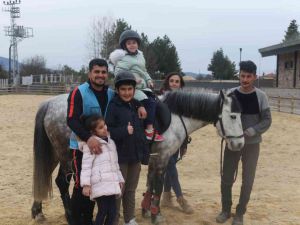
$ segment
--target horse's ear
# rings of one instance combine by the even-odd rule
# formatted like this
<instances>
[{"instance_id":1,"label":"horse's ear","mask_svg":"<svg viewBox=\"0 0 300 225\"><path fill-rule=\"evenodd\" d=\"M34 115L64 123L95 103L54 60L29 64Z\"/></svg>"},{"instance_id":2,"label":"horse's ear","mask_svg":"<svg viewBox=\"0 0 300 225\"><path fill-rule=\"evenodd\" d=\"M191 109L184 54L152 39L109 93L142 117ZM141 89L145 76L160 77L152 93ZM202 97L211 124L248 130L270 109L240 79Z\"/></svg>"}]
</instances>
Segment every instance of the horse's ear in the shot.
<instances>
[{"instance_id":1,"label":"horse's ear","mask_svg":"<svg viewBox=\"0 0 300 225\"><path fill-rule=\"evenodd\" d=\"M219 94L222 100L226 99L225 98L224 92L226 92L224 90L220 90L220 93Z\"/></svg>"}]
</instances>

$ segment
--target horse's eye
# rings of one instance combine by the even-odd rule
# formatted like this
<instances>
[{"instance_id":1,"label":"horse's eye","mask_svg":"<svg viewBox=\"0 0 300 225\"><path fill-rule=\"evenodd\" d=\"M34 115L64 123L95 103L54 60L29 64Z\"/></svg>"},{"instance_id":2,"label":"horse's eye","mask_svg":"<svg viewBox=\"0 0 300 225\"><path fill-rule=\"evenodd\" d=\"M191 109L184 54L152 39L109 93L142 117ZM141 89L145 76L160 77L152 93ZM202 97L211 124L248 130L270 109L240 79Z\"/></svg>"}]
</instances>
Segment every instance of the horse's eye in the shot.
<instances>
[{"instance_id":1,"label":"horse's eye","mask_svg":"<svg viewBox=\"0 0 300 225\"><path fill-rule=\"evenodd\" d=\"M231 117L230 115L231 119L236 119L236 115L231 115Z\"/></svg>"}]
</instances>

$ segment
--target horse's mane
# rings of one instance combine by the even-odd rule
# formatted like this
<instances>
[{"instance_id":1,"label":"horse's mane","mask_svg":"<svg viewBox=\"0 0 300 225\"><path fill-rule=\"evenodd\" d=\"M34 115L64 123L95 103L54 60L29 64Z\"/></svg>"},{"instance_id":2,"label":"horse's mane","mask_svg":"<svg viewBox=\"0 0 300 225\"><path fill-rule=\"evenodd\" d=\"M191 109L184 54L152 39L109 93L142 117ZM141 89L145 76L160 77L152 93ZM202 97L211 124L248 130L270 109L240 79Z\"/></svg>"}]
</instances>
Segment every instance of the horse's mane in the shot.
<instances>
[{"instance_id":1,"label":"horse's mane","mask_svg":"<svg viewBox=\"0 0 300 225\"><path fill-rule=\"evenodd\" d=\"M220 110L220 99L219 95L211 93L204 93L203 91L191 90L192 91L184 90L180 90L178 91L172 91L166 94L163 100L163 102L167 104L171 112L176 114L201 120L208 122L214 122L216 119Z\"/></svg>"}]
</instances>

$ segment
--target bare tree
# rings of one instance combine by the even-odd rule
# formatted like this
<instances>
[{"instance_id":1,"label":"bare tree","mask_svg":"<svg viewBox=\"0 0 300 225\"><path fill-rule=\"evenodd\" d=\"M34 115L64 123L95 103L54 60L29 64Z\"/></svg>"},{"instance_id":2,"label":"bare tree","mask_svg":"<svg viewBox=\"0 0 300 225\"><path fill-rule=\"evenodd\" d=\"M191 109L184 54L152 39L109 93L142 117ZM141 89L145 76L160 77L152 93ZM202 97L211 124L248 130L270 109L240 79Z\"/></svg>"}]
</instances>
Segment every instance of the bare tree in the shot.
<instances>
[{"instance_id":1,"label":"bare tree","mask_svg":"<svg viewBox=\"0 0 300 225\"><path fill-rule=\"evenodd\" d=\"M103 47L103 42L104 34L112 29L114 22L114 20L112 16L104 16L102 17L94 17L91 22L88 32L88 43L87 41L88 57L91 58L97 58L102 57L101 53L102 45Z\"/></svg>"},{"instance_id":2,"label":"bare tree","mask_svg":"<svg viewBox=\"0 0 300 225\"><path fill-rule=\"evenodd\" d=\"M26 59L22 61L22 63L20 67L20 75L22 76L35 75L47 73L48 71L46 67L46 60L43 56L39 55L37 55Z\"/></svg>"}]
</instances>

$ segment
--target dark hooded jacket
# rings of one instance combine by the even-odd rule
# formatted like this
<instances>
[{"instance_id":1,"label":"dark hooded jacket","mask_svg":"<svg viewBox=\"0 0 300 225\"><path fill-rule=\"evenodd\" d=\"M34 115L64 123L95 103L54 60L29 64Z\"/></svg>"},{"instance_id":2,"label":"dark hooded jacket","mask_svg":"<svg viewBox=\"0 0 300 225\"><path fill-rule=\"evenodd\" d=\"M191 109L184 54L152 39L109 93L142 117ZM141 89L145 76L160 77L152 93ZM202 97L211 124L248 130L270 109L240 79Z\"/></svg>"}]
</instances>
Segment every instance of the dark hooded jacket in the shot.
<instances>
[{"instance_id":1,"label":"dark hooded jacket","mask_svg":"<svg viewBox=\"0 0 300 225\"><path fill-rule=\"evenodd\" d=\"M109 104L106 115L106 123L112 139L115 141L117 148L118 155L118 159L119 163L135 163L142 162L145 157L149 152L148 145L146 142L146 139L143 126L143 122L138 116L137 110L140 104L137 100L133 99L129 102L124 102L117 94ZM129 122L134 127L134 131L132 135L129 134L127 128Z\"/></svg>"}]
</instances>

